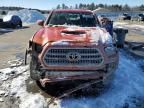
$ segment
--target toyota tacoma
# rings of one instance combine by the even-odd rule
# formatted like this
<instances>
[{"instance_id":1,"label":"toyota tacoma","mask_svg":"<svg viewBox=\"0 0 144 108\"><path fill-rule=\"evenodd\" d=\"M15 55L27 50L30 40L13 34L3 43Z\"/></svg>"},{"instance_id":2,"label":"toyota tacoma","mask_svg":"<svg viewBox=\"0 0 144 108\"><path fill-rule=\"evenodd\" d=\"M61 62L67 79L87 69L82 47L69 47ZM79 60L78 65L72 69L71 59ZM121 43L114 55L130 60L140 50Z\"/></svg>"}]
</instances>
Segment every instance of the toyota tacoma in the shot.
<instances>
[{"instance_id":1,"label":"toyota tacoma","mask_svg":"<svg viewBox=\"0 0 144 108\"><path fill-rule=\"evenodd\" d=\"M70 10L53 10L49 15L46 21L41 21L43 20L38 21L38 25L42 25L41 29L36 32L29 42L29 47L27 51L31 56L30 65L30 74L31 78L37 81L48 82L48 83L64 81L81 80L96 80L101 81L105 84L112 78L117 67L118 63L118 53L117 49L114 45L114 40L110 34L103 28L100 27L98 20L92 11L86 10L75 10L77 9Z\"/></svg>"}]
</instances>

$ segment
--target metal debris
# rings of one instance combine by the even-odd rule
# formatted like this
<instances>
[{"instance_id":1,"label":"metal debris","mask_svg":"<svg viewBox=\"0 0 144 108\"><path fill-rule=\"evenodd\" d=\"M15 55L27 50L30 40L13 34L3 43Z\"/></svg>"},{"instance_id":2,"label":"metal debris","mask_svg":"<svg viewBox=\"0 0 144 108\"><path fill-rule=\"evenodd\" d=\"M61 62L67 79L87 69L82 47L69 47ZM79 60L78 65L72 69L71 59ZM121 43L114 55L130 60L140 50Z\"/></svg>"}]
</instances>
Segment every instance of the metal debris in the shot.
<instances>
[{"instance_id":1,"label":"metal debris","mask_svg":"<svg viewBox=\"0 0 144 108\"><path fill-rule=\"evenodd\" d=\"M21 59L16 59L18 60L14 60L8 61L8 63L10 66L11 67L17 67L22 65L23 64L23 60Z\"/></svg>"}]
</instances>

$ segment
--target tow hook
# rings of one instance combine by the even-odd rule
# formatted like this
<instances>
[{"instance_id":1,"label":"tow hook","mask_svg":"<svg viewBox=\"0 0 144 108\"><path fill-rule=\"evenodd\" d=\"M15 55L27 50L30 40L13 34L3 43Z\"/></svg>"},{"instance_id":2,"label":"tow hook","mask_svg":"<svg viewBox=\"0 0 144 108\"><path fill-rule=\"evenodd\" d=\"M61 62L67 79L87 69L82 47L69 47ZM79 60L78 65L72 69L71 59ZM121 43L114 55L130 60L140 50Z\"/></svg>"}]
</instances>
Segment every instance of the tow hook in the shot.
<instances>
[{"instance_id":1,"label":"tow hook","mask_svg":"<svg viewBox=\"0 0 144 108\"><path fill-rule=\"evenodd\" d=\"M46 78L42 79L40 79L40 82L43 88L44 87L46 86L46 83L50 82L50 79Z\"/></svg>"}]
</instances>

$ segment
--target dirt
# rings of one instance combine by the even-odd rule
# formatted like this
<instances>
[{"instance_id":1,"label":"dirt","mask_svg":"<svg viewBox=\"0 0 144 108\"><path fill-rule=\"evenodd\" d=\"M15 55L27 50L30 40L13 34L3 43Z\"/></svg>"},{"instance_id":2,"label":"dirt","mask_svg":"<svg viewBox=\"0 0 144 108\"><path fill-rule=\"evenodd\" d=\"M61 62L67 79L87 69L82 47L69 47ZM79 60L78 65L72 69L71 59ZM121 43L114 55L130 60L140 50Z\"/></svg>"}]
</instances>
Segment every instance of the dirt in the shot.
<instances>
[{"instance_id":1,"label":"dirt","mask_svg":"<svg viewBox=\"0 0 144 108\"><path fill-rule=\"evenodd\" d=\"M26 26L21 29L14 30L13 32L7 32L0 34L0 59L1 57L0 62L0 67L1 69L9 66L9 64L7 63L9 60L13 60L15 59L22 58L23 60L25 51L26 47L27 49L28 42L29 40L40 27L41 26L38 26L34 24L35 25L27 26Z\"/></svg>"},{"instance_id":2,"label":"dirt","mask_svg":"<svg viewBox=\"0 0 144 108\"><path fill-rule=\"evenodd\" d=\"M137 42L144 42L144 35L138 34L132 33L134 32L129 32L126 37L126 41L130 41L134 42L132 41Z\"/></svg>"}]
</instances>

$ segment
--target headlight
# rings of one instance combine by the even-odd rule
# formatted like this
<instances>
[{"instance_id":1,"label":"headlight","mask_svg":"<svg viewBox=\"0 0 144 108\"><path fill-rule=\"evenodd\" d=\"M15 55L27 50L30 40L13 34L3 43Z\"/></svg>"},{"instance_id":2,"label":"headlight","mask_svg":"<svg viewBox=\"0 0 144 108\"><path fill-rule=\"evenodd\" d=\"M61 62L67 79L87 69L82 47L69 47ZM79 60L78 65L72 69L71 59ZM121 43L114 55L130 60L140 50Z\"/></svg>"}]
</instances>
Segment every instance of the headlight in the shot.
<instances>
[{"instance_id":1,"label":"headlight","mask_svg":"<svg viewBox=\"0 0 144 108\"><path fill-rule=\"evenodd\" d=\"M105 49L106 54L109 56L115 54L116 54L116 48L111 44L112 45L108 45Z\"/></svg>"}]
</instances>

